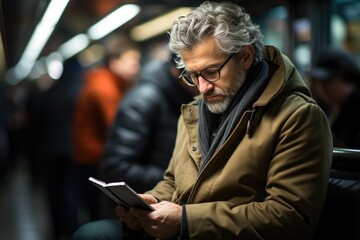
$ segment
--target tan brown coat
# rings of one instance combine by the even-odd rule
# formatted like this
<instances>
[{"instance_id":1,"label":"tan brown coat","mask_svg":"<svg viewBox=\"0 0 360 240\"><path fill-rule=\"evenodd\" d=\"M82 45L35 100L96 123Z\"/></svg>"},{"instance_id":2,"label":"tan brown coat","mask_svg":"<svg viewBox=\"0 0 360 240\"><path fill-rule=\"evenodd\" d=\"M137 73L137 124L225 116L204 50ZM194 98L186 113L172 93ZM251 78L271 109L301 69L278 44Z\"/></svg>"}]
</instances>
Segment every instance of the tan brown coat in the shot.
<instances>
[{"instance_id":1,"label":"tan brown coat","mask_svg":"<svg viewBox=\"0 0 360 240\"><path fill-rule=\"evenodd\" d=\"M198 107L196 102L182 107L182 115L179 121L177 139L172 159L163 179L150 193L160 200L170 201L185 205L190 239L310 239L317 222L323 206L331 164L332 152L332 141L329 126L325 115L312 99L306 86L291 62L275 48L267 46L265 55L267 59L279 66L262 95L254 104L252 109L244 114L229 139L207 163L205 167L199 172L201 158L198 139Z\"/></svg>"}]
</instances>

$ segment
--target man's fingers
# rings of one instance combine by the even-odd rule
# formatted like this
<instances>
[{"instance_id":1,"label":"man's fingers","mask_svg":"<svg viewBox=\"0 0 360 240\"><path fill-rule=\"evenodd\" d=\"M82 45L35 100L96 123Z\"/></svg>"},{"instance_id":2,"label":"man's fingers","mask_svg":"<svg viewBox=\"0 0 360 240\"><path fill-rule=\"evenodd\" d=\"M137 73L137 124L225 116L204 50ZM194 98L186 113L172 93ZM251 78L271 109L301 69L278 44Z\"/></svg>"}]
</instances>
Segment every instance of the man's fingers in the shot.
<instances>
[{"instance_id":1,"label":"man's fingers","mask_svg":"<svg viewBox=\"0 0 360 240\"><path fill-rule=\"evenodd\" d=\"M123 213L129 210L127 210L127 209L121 206L117 206L115 209L116 216L117 214L118 216Z\"/></svg>"}]
</instances>

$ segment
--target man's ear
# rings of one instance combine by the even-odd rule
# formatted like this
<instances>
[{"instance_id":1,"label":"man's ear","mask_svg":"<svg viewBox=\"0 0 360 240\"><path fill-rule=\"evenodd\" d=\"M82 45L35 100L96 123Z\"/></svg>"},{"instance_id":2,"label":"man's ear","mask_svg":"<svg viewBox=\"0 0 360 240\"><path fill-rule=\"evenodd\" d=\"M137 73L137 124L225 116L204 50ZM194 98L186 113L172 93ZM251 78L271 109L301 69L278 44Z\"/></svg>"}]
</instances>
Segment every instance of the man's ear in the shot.
<instances>
[{"instance_id":1,"label":"man's ear","mask_svg":"<svg viewBox=\"0 0 360 240\"><path fill-rule=\"evenodd\" d=\"M251 45L247 45L241 52L241 62L244 69L246 70L250 68L253 62L255 55L255 51L253 46Z\"/></svg>"}]
</instances>

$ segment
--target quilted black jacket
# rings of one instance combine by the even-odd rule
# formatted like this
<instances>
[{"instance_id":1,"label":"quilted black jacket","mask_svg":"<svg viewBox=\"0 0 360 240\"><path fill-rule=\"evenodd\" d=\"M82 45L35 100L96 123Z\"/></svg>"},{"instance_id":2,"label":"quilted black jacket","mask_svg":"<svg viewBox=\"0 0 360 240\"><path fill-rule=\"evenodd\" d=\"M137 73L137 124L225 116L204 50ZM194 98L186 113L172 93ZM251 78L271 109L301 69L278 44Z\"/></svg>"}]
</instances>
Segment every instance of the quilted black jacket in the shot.
<instances>
[{"instance_id":1,"label":"quilted black jacket","mask_svg":"<svg viewBox=\"0 0 360 240\"><path fill-rule=\"evenodd\" d=\"M189 91L185 89L184 85L171 75L170 70L171 63L162 63L156 62L148 65L144 69L139 82L124 98L119 106L116 118L107 141L101 166L101 176L107 181L126 181L136 191L141 193L152 188L163 177L163 173L169 162L175 142L177 127L177 121L180 114L180 108L181 104L189 102L193 99L193 94Z\"/></svg>"}]
</instances>

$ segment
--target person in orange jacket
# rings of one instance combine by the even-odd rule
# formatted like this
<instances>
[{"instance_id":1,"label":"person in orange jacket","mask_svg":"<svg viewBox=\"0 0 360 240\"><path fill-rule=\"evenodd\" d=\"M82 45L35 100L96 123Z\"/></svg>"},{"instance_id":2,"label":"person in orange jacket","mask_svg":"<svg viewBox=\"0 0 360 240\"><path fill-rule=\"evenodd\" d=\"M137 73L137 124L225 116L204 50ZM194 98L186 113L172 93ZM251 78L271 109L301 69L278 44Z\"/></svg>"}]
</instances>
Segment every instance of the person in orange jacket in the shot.
<instances>
[{"instance_id":1,"label":"person in orange jacket","mask_svg":"<svg viewBox=\"0 0 360 240\"><path fill-rule=\"evenodd\" d=\"M75 162L78 168L80 199L80 204L85 208L89 215L90 220L97 219L99 215L98 191L89 184L87 180L89 176L97 176L98 168L101 159L106 138L110 127L115 118L117 107L122 98L134 81L140 69L140 63L141 53L135 44L124 44L120 39L110 38L107 43L108 51L105 60L105 64L89 70L84 74L84 79L83 86L78 97L75 112L73 127L74 155Z\"/></svg>"}]
</instances>

